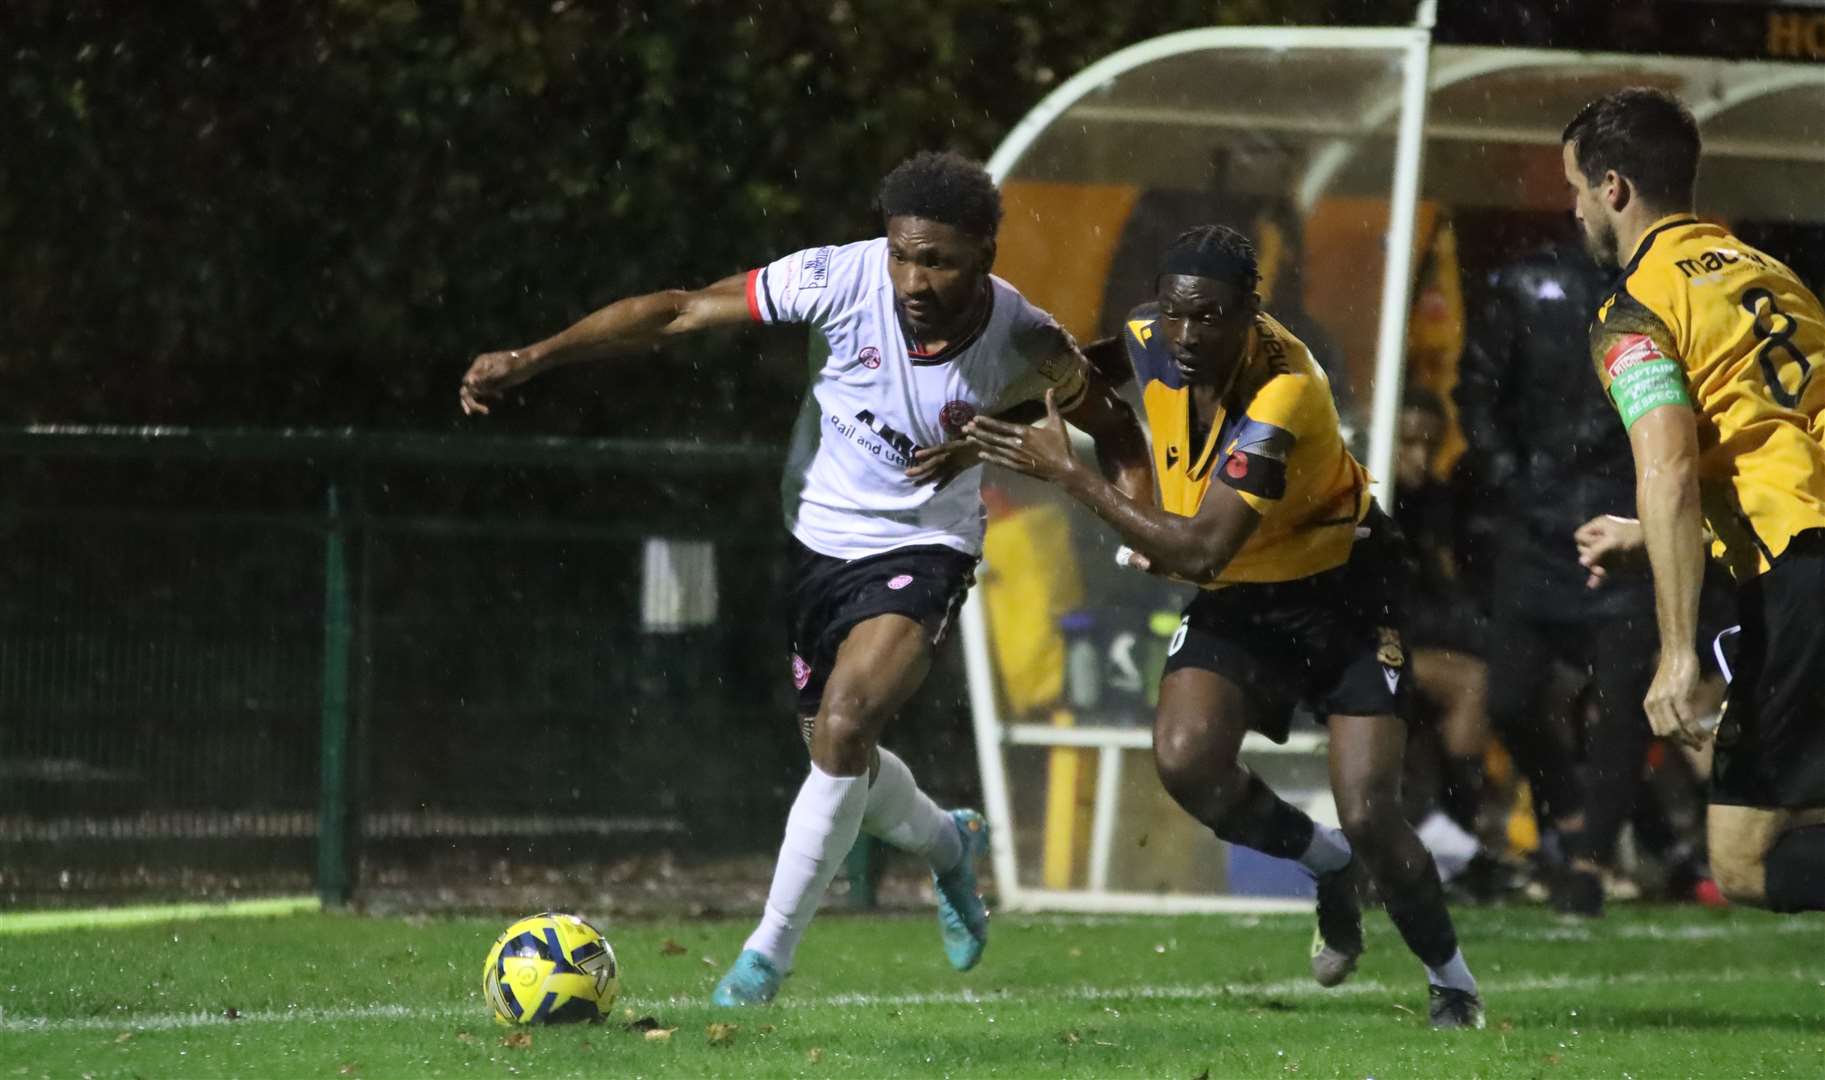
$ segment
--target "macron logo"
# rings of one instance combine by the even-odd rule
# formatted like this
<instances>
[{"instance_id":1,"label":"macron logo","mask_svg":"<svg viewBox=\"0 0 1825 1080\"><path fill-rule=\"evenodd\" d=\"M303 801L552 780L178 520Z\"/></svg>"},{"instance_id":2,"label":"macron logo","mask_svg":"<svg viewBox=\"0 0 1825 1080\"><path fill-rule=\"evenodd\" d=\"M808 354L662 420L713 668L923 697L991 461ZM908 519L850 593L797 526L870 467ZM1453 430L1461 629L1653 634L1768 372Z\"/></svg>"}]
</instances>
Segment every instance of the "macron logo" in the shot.
<instances>
[{"instance_id":1,"label":"macron logo","mask_svg":"<svg viewBox=\"0 0 1825 1080\"><path fill-rule=\"evenodd\" d=\"M1624 336L1605 353L1605 370L1613 381L1629 369L1640 364L1665 359L1651 338L1643 334L1630 334Z\"/></svg>"}]
</instances>

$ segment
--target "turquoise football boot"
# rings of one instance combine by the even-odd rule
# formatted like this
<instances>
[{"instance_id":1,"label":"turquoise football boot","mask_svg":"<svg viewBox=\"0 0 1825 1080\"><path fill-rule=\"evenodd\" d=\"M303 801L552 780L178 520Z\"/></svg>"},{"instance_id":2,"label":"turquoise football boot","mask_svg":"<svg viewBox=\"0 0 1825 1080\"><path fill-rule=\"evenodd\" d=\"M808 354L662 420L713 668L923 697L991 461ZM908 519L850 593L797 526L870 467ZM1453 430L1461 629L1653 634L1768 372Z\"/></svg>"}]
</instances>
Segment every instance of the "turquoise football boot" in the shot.
<instances>
[{"instance_id":1,"label":"turquoise football boot","mask_svg":"<svg viewBox=\"0 0 1825 1080\"><path fill-rule=\"evenodd\" d=\"M775 998L784 977L769 959L757 951L744 949L717 985L712 996L712 1004L725 1008L767 1004Z\"/></svg>"},{"instance_id":2,"label":"turquoise football boot","mask_svg":"<svg viewBox=\"0 0 1825 1080\"><path fill-rule=\"evenodd\" d=\"M987 943L988 913L977 891L976 860L987 852L989 840L988 826L979 812L961 809L951 811L950 816L960 835L963 854L957 866L942 875L934 873L939 924L946 956L956 971L968 971L978 963Z\"/></svg>"}]
</instances>

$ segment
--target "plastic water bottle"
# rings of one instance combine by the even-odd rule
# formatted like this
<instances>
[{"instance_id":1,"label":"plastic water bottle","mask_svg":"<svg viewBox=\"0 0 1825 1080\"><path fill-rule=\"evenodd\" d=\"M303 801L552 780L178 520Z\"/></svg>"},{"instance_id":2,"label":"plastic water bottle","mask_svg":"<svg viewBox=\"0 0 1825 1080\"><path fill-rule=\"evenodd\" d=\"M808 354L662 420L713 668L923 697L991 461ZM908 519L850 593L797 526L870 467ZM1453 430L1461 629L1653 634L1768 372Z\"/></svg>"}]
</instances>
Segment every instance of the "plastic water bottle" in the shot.
<instances>
[{"instance_id":1,"label":"plastic water bottle","mask_svg":"<svg viewBox=\"0 0 1825 1080\"><path fill-rule=\"evenodd\" d=\"M1092 612L1079 610L1064 614L1059 623L1065 642L1065 697L1067 703L1081 714L1100 706L1102 695L1102 655L1094 640L1096 620Z\"/></svg>"}]
</instances>

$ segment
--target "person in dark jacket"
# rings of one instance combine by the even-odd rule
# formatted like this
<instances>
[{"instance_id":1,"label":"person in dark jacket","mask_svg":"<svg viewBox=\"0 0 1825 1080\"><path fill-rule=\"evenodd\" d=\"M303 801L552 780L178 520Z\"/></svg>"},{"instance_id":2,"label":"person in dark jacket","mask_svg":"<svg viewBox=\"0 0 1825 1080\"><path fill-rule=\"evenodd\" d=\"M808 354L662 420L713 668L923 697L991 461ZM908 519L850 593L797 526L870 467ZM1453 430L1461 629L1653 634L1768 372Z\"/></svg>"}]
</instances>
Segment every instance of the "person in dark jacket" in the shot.
<instances>
[{"instance_id":1,"label":"person in dark jacket","mask_svg":"<svg viewBox=\"0 0 1825 1080\"><path fill-rule=\"evenodd\" d=\"M1588 326L1610 283L1578 245L1564 242L1529 253L1489 273L1473 297L1455 401L1491 516L1498 523L1491 559L1488 700L1491 721L1531 785L1543 816L1557 832L1563 863L1552 888L1555 907L1578 914L1600 915L1603 899L1601 872L1614 865L1617 836L1636 799L1651 731L1641 704L1654 671L1658 647L1651 582L1642 574L1590 591L1572 536L1579 526L1599 515L1633 516L1635 481L1628 436L1597 389L1588 354ZM1597 704L1596 717L1584 735L1588 773L1579 777L1575 736L1541 699L1555 661L1589 673Z\"/></svg>"},{"instance_id":2,"label":"person in dark jacket","mask_svg":"<svg viewBox=\"0 0 1825 1080\"><path fill-rule=\"evenodd\" d=\"M1414 691L1436 719L1440 803L1445 811L1466 833L1478 834L1483 756L1489 741L1484 633L1487 619L1480 602L1485 591L1473 579L1484 561L1478 556L1477 518L1469 501L1473 479L1462 461L1442 480L1433 471L1449 420L1441 400L1425 390L1408 389L1401 411L1396 461L1395 518L1417 562L1406 599L1404 635L1408 648Z\"/></svg>"}]
</instances>

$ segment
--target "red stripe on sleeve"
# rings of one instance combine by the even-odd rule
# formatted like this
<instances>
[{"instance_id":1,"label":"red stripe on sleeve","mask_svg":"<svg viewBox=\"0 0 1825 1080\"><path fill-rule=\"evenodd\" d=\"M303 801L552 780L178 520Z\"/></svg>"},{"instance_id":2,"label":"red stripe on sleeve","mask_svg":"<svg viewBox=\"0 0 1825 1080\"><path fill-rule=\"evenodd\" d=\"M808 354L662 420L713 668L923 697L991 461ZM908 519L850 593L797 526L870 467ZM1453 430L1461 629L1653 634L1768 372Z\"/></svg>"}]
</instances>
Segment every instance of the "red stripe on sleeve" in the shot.
<instances>
[{"instance_id":1,"label":"red stripe on sleeve","mask_svg":"<svg viewBox=\"0 0 1825 1080\"><path fill-rule=\"evenodd\" d=\"M746 284L746 298L748 310L752 320L756 322L764 322L760 306L758 293L760 270L755 268L748 273Z\"/></svg>"}]
</instances>

